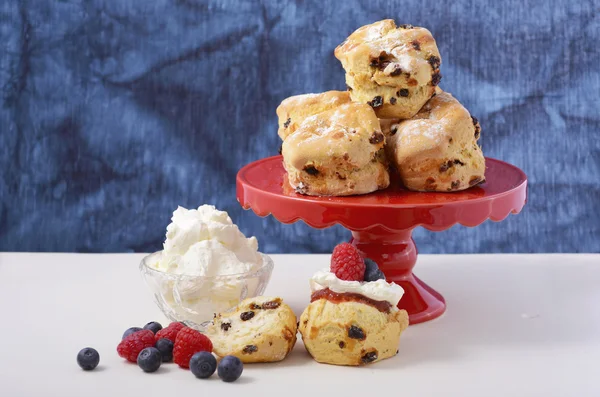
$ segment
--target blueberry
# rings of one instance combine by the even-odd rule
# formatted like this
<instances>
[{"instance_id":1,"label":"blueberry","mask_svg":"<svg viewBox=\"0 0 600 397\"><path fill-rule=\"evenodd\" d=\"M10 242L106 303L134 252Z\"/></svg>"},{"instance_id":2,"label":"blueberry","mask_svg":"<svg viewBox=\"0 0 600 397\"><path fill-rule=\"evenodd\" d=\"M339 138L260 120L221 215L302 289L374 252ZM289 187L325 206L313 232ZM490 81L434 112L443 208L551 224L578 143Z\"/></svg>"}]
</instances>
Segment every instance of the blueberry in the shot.
<instances>
[{"instance_id":1,"label":"blueberry","mask_svg":"<svg viewBox=\"0 0 600 397\"><path fill-rule=\"evenodd\" d=\"M217 362L215 357L211 353L204 351L193 354L190 360L189 367L192 373L198 378L203 378L201 379L209 378L215 371L217 367Z\"/></svg>"},{"instance_id":2,"label":"blueberry","mask_svg":"<svg viewBox=\"0 0 600 397\"><path fill-rule=\"evenodd\" d=\"M149 373L154 372L160 368L162 361L162 357L160 351L153 347L149 347L143 349L139 354L137 359L137 363L140 368L145 372Z\"/></svg>"},{"instance_id":3,"label":"blueberry","mask_svg":"<svg viewBox=\"0 0 600 397\"><path fill-rule=\"evenodd\" d=\"M155 334L163 328L161 324L153 321L146 324L143 328L145 330L150 330Z\"/></svg>"},{"instance_id":4,"label":"blueberry","mask_svg":"<svg viewBox=\"0 0 600 397\"><path fill-rule=\"evenodd\" d=\"M77 358L77 362L80 367L85 370L92 370L96 368L99 362L100 358L99 353L95 349L87 347L83 349L78 353Z\"/></svg>"},{"instance_id":5,"label":"blueberry","mask_svg":"<svg viewBox=\"0 0 600 397\"><path fill-rule=\"evenodd\" d=\"M123 333L122 339L124 339L128 336L134 333L142 330L142 328L138 327L132 327L128 329Z\"/></svg>"},{"instance_id":6,"label":"blueberry","mask_svg":"<svg viewBox=\"0 0 600 397\"><path fill-rule=\"evenodd\" d=\"M370 282L371 281L375 281L381 279L385 280L385 276L378 266L376 262L366 257L364 261L366 268L365 270L364 281Z\"/></svg>"},{"instance_id":7,"label":"blueberry","mask_svg":"<svg viewBox=\"0 0 600 397\"><path fill-rule=\"evenodd\" d=\"M217 371L218 375L223 381L228 382L232 382L236 380L241 376L243 369L243 365L240 359L234 356L226 356L221 359L218 365L218 369Z\"/></svg>"},{"instance_id":8,"label":"blueberry","mask_svg":"<svg viewBox=\"0 0 600 397\"><path fill-rule=\"evenodd\" d=\"M173 360L173 342L170 340L165 338L161 338L156 342L155 346L156 350L157 348L161 354L162 358L162 362L169 362Z\"/></svg>"}]
</instances>

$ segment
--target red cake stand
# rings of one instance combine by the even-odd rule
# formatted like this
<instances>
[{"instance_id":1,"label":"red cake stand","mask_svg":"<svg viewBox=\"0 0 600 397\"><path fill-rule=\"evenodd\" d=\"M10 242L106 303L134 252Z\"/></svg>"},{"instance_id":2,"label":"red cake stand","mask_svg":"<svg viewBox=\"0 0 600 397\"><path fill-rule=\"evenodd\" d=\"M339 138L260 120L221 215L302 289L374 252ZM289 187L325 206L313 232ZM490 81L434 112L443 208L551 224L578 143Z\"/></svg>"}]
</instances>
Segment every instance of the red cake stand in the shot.
<instances>
[{"instance_id":1,"label":"red cake stand","mask_svg":"<svg viewBox=\"0 0 600 397\"><path fill-rule=\"evenodd\" d=\"M406 292L397 307L408 311L411 325L437 318L444 312L446 307L444 298L412 273L417 257L417 249L411 236L413 228L420 226L432 231L443 231L458 223L472 228L488 220L501 221L511 213L519 213L526 202L527 177L520 169L507 163L490 158L486 159L486 182L464 191L448 193L423 192L412 192L403 188L393 176L391 186L387 189L366 195L343 197L314 197L296 194L288 183L281 156L276 156L254 162L242 168L237 175L237 198L244 209L251 209L259 216L273 215L278 221L287 224L302 220L313 228L326 228L338 223L352 232L351 243L355 245L363 255L376 261L388 279L402 286Z\"/></svg>"}]
</instances>

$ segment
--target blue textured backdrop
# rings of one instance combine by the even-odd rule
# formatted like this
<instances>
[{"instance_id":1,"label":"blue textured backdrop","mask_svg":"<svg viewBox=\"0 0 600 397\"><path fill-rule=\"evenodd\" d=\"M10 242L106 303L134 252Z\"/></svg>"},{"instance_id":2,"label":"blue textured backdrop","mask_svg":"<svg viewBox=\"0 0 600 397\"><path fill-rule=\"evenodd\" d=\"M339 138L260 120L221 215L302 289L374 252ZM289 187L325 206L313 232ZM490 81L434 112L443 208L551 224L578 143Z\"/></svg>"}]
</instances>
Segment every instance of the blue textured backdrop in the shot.
<instances>
[{"instance_id":1,"label":"blue textured backdrop","mask_svg":"<svg viewBox=\"0 0 600 397\"><path fill-rule=\"evenodd\" d=\"M481 122L484 154L521 166L530 178L529 201L523 212L498 224L489 222L475 229L456 227L441 234L418 230L414 235L421 252L600 252L600 60L599 51L600 33L599 2L522 1L478 1L458 0L446 3L414 1L328 1L72 0L0 0L0 84L2 91L0 114L0 251L152 251L159 248L172 210L178 205L192 207L208 202L228 211L244 232L256 235L265 252L323 252L349 236L341 227L315 231L303 224L280 225L272 218L262 219L240 209L235 198L235 176L238 169L250 161L277 153L280 142L276 134L275 106L288 95L344 88L343 70L333 55L333 48L358 26L386 18L427 27L433 32L443 58L441 87L459 98Z\"/></svg>"}]
</instances>

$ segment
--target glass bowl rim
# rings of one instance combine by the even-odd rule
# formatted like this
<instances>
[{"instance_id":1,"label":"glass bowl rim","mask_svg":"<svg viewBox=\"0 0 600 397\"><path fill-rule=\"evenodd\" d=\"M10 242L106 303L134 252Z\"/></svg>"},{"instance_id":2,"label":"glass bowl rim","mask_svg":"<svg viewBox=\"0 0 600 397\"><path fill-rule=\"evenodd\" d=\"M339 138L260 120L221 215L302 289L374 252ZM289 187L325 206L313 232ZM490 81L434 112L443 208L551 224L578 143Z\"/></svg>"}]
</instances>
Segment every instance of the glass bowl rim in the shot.
<instances>
[{"instance_id":1,"label":"glass bowl rim","mask_svg":"<svg viewBox=\"0 0 600 397\"><path fill-rule=\"evenodd\" d=\"M140 270L150 272L148 273L174 280L179 280L183 279L188 280L196 279L220 281L218 280L245 279L258 277L266 273L271 273L274 267L274 263L271 257L263 253L259 252L263 262L262 266L255 270L246 272L212 276L195 275L191 275L170 273L151 267L149 261L152 257L157 256L164 251L160 250L145 256L140 263Z\"/></svg>"}]
</instances>

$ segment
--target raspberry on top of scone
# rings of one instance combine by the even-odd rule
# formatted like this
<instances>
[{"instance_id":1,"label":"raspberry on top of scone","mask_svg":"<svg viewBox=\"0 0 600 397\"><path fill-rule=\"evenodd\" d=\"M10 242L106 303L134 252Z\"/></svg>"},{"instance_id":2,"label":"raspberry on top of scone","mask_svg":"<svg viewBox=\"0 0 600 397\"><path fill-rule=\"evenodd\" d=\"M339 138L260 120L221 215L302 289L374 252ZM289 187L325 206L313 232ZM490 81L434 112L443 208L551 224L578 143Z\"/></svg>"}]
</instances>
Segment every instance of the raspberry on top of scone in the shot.
<instances>
[{"instance_id":1,"label":"raspberry on top of scone","mask_svg":"<svg viewBox=\"0 0 600 397\"><path fill-rule=\"evenodd\" d=\"M383 302L379 307L383 306L390 310L396 307L404 292L398 284L387 282L383 273L375 262L368 258L363 258L355 246L349 243L342 243L335 247L332 254L330 268L315 273L310 281L313 297L330 297L335 294L339 300L341 295L347 294L342 300L355 300L372 303L377 302ZM356 297L360 294L363 298ZM324 290L328 291L325 295Z\"/></svg>"}]
</instances>

